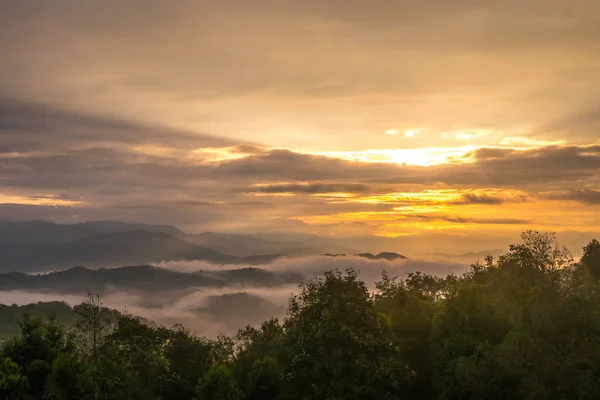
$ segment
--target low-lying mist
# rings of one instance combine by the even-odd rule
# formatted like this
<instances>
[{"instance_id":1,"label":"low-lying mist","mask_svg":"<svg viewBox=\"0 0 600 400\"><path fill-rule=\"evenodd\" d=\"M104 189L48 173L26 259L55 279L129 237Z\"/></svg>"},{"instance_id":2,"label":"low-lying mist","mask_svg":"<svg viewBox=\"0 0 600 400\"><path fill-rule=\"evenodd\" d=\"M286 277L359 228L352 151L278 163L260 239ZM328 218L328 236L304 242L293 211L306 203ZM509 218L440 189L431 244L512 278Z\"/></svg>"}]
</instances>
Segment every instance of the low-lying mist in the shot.
<instances>
[{"instance_id":1,"label":"low-lying mist","mask_svg":"<svg viewBox=\"0 0 600 400\"><path fill-rule=\"evenodd\" d=\"M291 271L299 276L297 283L289 283L289 278L283 279L280 285L265 285L255 280L251 282L239 282L228 284L224 287L194 287L183 290L158 292L149 292L135 291L119 286L119 282L114 283L102 293L102 301L105 306L148 319L156 323L169 326L179 323L186 325L195 334L211 337L221 334L232 334L247 325L255 325L271 317L281 317L285 315L288 299L298 288L298 284L314 276L318 276L328 270L353 268L359 270L361 279L374 289L374 283L380 279L382 272L386 271L392 276L403 278L410 273L420 271L424 273L441 276L449 274L460 274L468 268L466 264L437 262L420 260L369 260L361 257L347 256L334 257L318 256L292 259L280 259L271 264L257 267L276 275L288 276ZM22 305L31 303L60 300L72 305L85 301L86 293L68 294L36 289L35 291L25 290L14 290L0 291L0 304L13 304ZM155 266L168 270L186 273L225 271L232 268L199 261L190 262L164 262ZM236 270L251 266L236 266Z\"/></svg>"}]
</instances>

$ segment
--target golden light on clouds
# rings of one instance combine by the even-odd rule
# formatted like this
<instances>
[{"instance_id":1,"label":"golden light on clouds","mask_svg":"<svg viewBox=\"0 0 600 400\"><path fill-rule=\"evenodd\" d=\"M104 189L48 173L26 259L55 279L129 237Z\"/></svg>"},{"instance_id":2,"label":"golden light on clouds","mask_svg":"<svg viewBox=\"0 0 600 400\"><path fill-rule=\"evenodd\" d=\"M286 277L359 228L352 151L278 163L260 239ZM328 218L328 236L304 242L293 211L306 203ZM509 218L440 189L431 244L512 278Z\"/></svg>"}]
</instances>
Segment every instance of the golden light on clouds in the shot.
<instances>
[{"instance_id":1,"label":"golden light on clouds","mask_svg":"<svg viewBox=\"0 0 600 400\"><path fill-rule=\"evenodd\" d=\"M384 132L388 135L396 135L402 132L403 132L404 137L409 139L414 138L422 131L425 129L406 129L402 131L398 129L394 128L390 128L392 129L388 129Z\"/></svg>"},{"instance_id":2,"label":"golden light on clouds","mask_svg":"<svg viewBox=\"0 0 600 400\"><path fill-rule=\"evenodd\" d=\"M229 146L227 147L212 147L202 148L196 149L192 151L192 157L204 162L216 162L229 161L243 158L247 157L252 154L240 150L234 146Z\"/></svg>"},{"instance_id":3,"label":"golden light on clouds","mask_svg":"<svg viewBox=\"0 0 600 400\"><path fill-rule=\"evenodd\" d=\"M350 161L370 163L388 163L403 164L415 166L429 166L454 163L468 163L474 161L467 154L478 148L475 146L462 146L453 148L441 148L435 147L404 149L376 149L360 151L344 151L316 152L311 154L321 155L338 158Z\"/></svg>"},{"instance_id":4,"label":"golden light on clouds","mask_svg":"<svg viewBox=\"0 0 600 400\"><path fill-rule=\"evenodd\" d=\"M74 206L81 205L83 201L79 201L71 200L61 199L51 195L43 196L44 195L36 196L29 196L31 197L24 196L6 195L0 193L0 204L15 204L24 205L47 206Z\"/></svg>"}]
</instances>

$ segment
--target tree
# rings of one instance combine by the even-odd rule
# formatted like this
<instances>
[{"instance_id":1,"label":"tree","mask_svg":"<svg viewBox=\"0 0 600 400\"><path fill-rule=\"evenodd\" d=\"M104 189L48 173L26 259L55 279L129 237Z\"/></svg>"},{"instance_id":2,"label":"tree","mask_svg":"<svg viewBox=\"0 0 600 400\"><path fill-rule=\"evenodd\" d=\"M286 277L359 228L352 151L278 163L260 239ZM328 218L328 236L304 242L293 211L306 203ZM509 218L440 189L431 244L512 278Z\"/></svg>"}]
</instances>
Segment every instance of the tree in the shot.
<instances>
[{"instance_id":1,"label":"tree","mask_svg":"<svg viewBox=\"0 0 600 400\"><path fill-rule=\"evenodd\" d=\"M75 334L74 338L81 356L85 361L97 366L98 362L98 351L102 347L107 336L115 329L117 317L119 313L104 307L100 295L89 293L86 301L74 307L74 311L78 317L74 330Z\"/></svg>"},{"instance_id":2,"label":"tree","mask_svg":"<svg viewBox=\"0 0 600 400\"><path fill-rule=\"evenodd\" d=\"M28 382L27 377L23 375L20 367L8 358L0 358L0 400L18 400L25 399L28 391Z\"/></svg>"},{"instance_id":3,"label":"tree","mask_svg":"<svg viewBox=\"0 0 600 400\"><path fill-rule=\"evenodd\" d=\"M94 390L86 376L86 365L81 362L74 352L63 352L53 362L50 373L46 381L45 390L45 394L48 399L57 400L76 400L88 398L92 398Z\"/></svg>"},{"instance_id":4,"label":"tree","mask_svg":"<svg viewBox=\"0 0 600 400\"><path fill-rule=\"evenodd\" d=\"M404 396L402 389L409 373L404 362L400 359L398 350L392 343L390 333L384 320L376 311L371 297L364 282L360 281L355 270L347 270L345 275L338 271L325 273L325 278L315 278L301 287L299 294L291 298L285 325L287 340L292 358L285 371L285 399L398 399Z\"/></svg>"},{"instance_id":5,"label":"tree","mask_svg":"<svg viewBox=\"0 0 600 400\"><path fill-rule=\"evenodd\" d=\"M165 385L161 390L162 398L169 399L192 400L196 395L196 387L199 378L205 375L210 369L212 365L213 343L206 339L197 337L191 334L188 329L180 325L177 325L171 330L164 329L165 339L163 350L169 372L169 378L165 380Z\"/></svg>"},{"instance_id":6,"label":"tree","mask_svg":"<svg viewBox=\"0 0 600 400\"><path fill-rule=\"evenodd\" d=\"M38 317L32 317L26 314L20 323L20 331L19 335L10 339L3 343L1 356L9 358L21 368L28 381L30 394L37 398L42 398L47 380L51 372L54 361L63 353L70 351L63 326L52 315L45 321Z\"/></svg>"},{"instance_id":7,"label":"tree","mask_svg":"<svg viewBox=\"0 0 600 400\"><path fill-rule=\"evenodd\" d=\"M597 278L600 278L600 242L594 238L591 242L586 245L583 249L584 253L581 259L581 263L587 270L591 275Z\"/></svg>"},{"instance_id":8,"label":"tree","mask_svg":"<svg viewBox=\"0 0 600 400\"><path fill-rule=\"evenodd\" d=\"M453 292L458 278L452 275L442 278L420 273L412 273L404 280L397 280L384 273L381 281L376 284L378 291L375 297L375 308L386 320L393 333L393 343L398 349L400 357L414 373L409 378L407 389L411 399L431 399L431 378L432 374L430 337L433 327L433 319L438 309L438 302L448 298Z\"/></svg>"},{"instance_id":9,"label":"tree","mask_svg":"<svg viewBox=\"0 0 600 400\"><path fill-rule=\"evenodd\" d=\"M248 400L270 400L278 398L282 392L283 378L283 371L290 359L285 341L285 330L277 319L271 319L262 323L260 328L247 327L239 332L236 337L237 343L237 348L234 366L234 376L240 388L244 393L244 398Z\"/></svg>"},{"instance_id":10,"label":"tree","mask_svg":"<svg viewBox=\"0 0 600 400\"><path fill-rule=\"evenodd\" d=\"M224 365L214 366L204 377L199 380L197 388L197 400L239 400L243 399L243 393L238 389L228 366Z\"/></svg>"},{"instance_id":11,"label":"tree","mask_svg":"<svg viewBox=\"0 0 600 400\"><path fill-rule=\"evenodd\" d=\"M509 246L510 252L499 258L499 265L504 266L515 265L522 268L533 268L541 271L554 270L560 269L569 266L573 260L571 253L565 246L561 246L557 241L555 232L547 232L543 233L533 230L529 230L521 233L521 243L517 244L513 244Z\"/></svg>"}]
</instances>

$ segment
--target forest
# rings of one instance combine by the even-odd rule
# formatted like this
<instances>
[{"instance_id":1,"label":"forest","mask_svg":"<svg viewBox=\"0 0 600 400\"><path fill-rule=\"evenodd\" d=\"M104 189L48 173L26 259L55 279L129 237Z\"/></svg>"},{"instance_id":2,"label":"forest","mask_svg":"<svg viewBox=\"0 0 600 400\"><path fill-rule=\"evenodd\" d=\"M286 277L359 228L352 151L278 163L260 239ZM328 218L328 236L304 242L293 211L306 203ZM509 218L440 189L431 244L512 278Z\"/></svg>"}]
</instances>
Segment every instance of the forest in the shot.
<instances>
[{"instance_id":1,"label":"forest","mask_svg":"<svg viewBox=\"0 0 600 400\"><path fill-rule=\"evenodd\" d=\"M66 328L55 315L26 315L18 322L19 332L0 344L0 400L176 400L441 399L600 399L600 242L594 240L587 244L579 261L558 243L555 234L528 231L503 255L474 262L463 275L434 276L416 272L401 280L384 273L374 289L367 286L356 269L329 271L302 284L290 300L285 318L268 320L256 327L247 326L232 337L222 336L211 339L192 335L185 326L163 327L104 307L100 296L90 295L87 301L74 307L75 318Z\"/></svg>"}]
</instances>

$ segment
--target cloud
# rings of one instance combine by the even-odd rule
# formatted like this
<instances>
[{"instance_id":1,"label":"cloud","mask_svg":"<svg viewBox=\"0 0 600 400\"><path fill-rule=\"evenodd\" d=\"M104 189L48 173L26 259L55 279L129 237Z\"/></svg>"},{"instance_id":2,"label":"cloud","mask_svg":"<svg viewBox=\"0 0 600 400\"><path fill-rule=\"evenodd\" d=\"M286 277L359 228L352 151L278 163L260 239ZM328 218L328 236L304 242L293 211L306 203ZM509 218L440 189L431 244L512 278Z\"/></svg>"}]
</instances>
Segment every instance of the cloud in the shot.
<instances>
[{"instance_id":1,"label":"cloud","mask_svg":"<svg viewBox=\"0 0 600 400\"><path fill-rule=\"evenodd\" d=\"M60 108L48 104L22 101L0 96L0 153L45 152L50 154L63 153L69 150L129 145L134 147L144 144L154 146L166 146L171 150L229 146L234 143L221 137L194 133L162 126L148 125L130 120L92 114ZM252 147L247 144L238 143L240 149Z\"/></svg>"},{"instance_id":2,"label":"cloud","mask_svg":"<svg viewBox=\"0 0 600 400\"><path fill-rule=\"evenodd\" d=\"M310 184L286 184L262 185L252 189L264 193L296 193L315 194L338 193L368 193L372 190L369 186L356 183L314 183Z\"/></svg>"},{"instance_id":3,"label":"cloud","mask_svg":"<svg viewBox=\"0 0 600 400\"><path fill-rule=\"evenodd\" d=\"M474 218L455 216L446 215L413 214L406 217L408 218L421 219L434 221L436 220L456 223L465 224L480 224L503 225L520 225L529 224L533 221L527 219L507 218Z\"/></svg>"},{"instance_id":4,"label":"cloud","mask_svg":"<svg viewBox=\"0 0 600 400\"><path fill-rule=\"evenodd\" d=\"M186 324L197 334L214 337L221 333L232 334L247 324L257 325L269 316L262 317L259 313L249 313L249 318L241 318L238 311L219 317L212 312L202 312L197 310L210 305L211 298L225 294L245 293L264 299L280 309L276 317L283 317L290 296L297 291L298 285L283 284L273 287L232 284L223 288L198 288L179 292L146 294L126 291L120 288L104 293L102 300L106 306L127 312L169 326L180 322ZM385 260L373 261L355 257L309 257L297 259L281 259L270 265L260 267L276 274L299 273L306 279L321 275L324 271L337 269L344 270L351 267L359 270L361 278L374 290L374 283L380 279L382 271L387 271L391 276L406 277L409 273L419 271L435 275L443 276L451 273L459 274L467 270L467 266L460 263L443 263L430 261L408 260L390 262ZM32 302L59 300L74 305L85 300L85 295L68 295L56 293L19 291L0 291L0 304L28 304ZM199 262L176 262L162 263L160 267L184 272L209 271L223 270L221 267ZM242 308L241 304L234 307Z\"/></svg>"},{"instance_id":5,"label":"cloud","mask_svg":"<svg viewBox=\"0 0 600 400\"><path fill-rule=\"evenodd\" d=\"M579 189L560 193L551 193L543 195L543 197L553 200L570 200L579 202L590 205L596 205L600 204L600 191L596 190L588 189Z\"/></svg>"},{"instance_id":6,"label":"cloud","mask_svg":"<svg viewBox=\"0 0 600 400\"><path fill-rule=\"evenodd\" d=\"M515 197L505 197L485 194L469 193L461 194L459 199L452 202L450 204L465 205L469 204L488 205L498 205L503 204L509 202L522 202L526 200L525 196L520 195Z\"/></svg>"},{"instance_id":7,"label":"cloud","mask_svg":"<svg viewBox=\"0 0 600 400\"><path fill-rule=\"evenodd\" d=\"M448 205L495 205L518 204L551 186L554 192L577 191L580 185L592 185L600 176L600 145L547 146L525 150L483 148L468 154L469 162L425 167L384 163L355 162L333 157L229 142L223 147L216 147L226 155L218 162L192 151L200 146L222 146L201 134L197 143L188 134L157 130L148 136L140 133L120 136L119 128L110 128L97 138L90 133L95 125L85 125L80 129L59 129L60 123L49 131L24 129L22 136L12 134L14 127L26 126L26 121L21 125L15 121L3 128L0 123L0 143L7 143L11 152L0 157L0 204L0 218L49 218L59 221L78 221L94 219L121 219L181 225L186 229L228 230L273 228L279 223L308 215L329 215L352 212L394 212L394 208L434 205L423 191L433 188L453 188L461 196ZM56 207L46 206L39 208L14 205L14 198L41 198L50 203L54 198ZM523 223L530 219L511 215L500 215L497 220L485 220L488 224L503 225ZM280 193L325 195L334 191L354 194L348 199L324 196L275 196ZM152 142L170 150L163 153L141 153L135 149ZM43 132L49 132L55 141L42 141ZM477 219L469 221L454 218L454 223L478 223ZM397 192L412 192L417 196L404 198ZM68 198L78 201L67 208L63 202ZM23 119L37 120L36 114L27 114ZM28 149L27 140L41 144ZM239 156L227 157L230 152Z\"/></svg>"},{"instance_id":8,"label":"cloud","mask_svg":"<svg viewBox=\"0 0 600 400\"><path fill-rule=\"evenodd\" d=\"M14 97L52 101L75 109L96 110L147 122L162 121L206 132L215 132L239 139L248 137L277 146L319 146L383 147L395 138L371 134L406 121L409 126L430 126L433 131L446 132L469 121L469 128L488 126L516 130L524 126L545 126L549 115L581 113L597 104L598 3L594 0L580 0L568 7L558 0L507 0L502 2L463 0L430 2L378 0L368 7L361 1L256 0L251 7L243 0L203 3L185 0L172 4L155 0L127 2L107 0L100 4L71 1L35 7L27 0L12 4L4 1L0 14L0 35L4 58L0 70L0 91ZM585 132L588 140L595 132Z\"/></svg>"}]
</instances>

